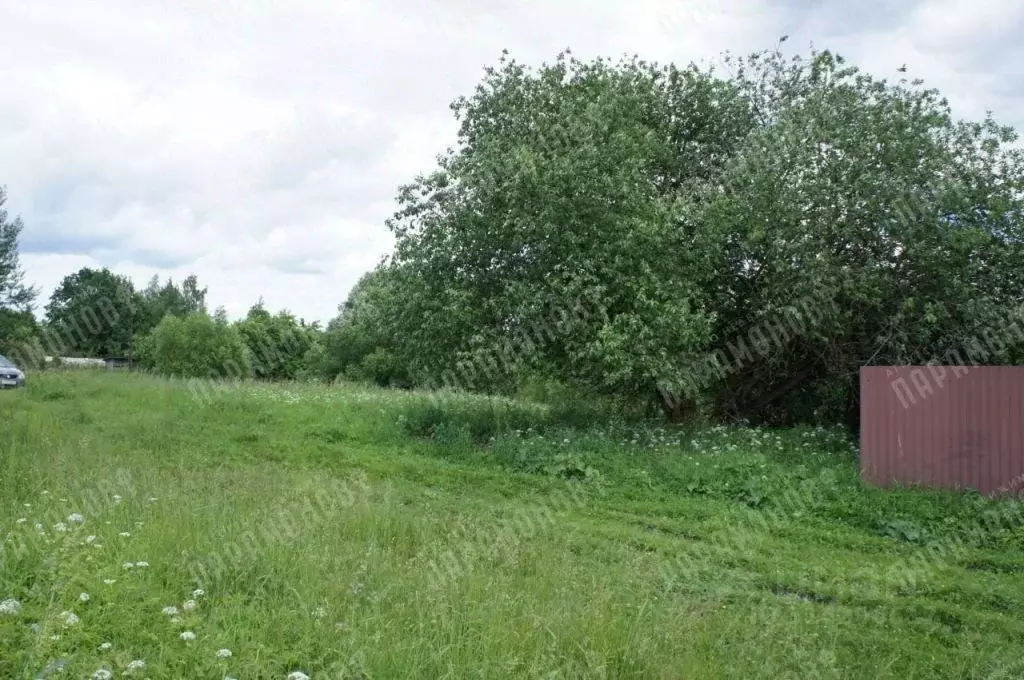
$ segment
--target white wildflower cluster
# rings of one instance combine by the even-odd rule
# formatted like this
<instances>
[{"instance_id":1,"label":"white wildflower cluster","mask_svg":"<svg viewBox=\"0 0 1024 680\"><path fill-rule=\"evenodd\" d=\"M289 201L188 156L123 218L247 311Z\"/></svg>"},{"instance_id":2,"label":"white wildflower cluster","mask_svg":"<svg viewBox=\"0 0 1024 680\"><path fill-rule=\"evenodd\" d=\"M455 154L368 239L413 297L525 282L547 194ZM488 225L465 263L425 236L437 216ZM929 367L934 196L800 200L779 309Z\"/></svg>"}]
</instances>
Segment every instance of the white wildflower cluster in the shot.
<instances>
[{"instance_id":1,"label":"white wildflower cluster","mask_svg":"<svg viewBox=\"0 0 1024 680\"><path fill-rule=\"evenodd\" d=\"M99 549L102 545L100 536L93 534L85 535L77 534L76 530L88 521L82 513L72 512L63 519L52 524L34 523L34 528L54 552L54 558L77 549L85 549L88 545ZM31 622L26 625L38 635L57 641L67 638L69 642L87 631L79 615L89 618L86 613L94 596L82 589L76 596L79 611L65 610L54 616L50 614L60 633L47 630L48 626L41 622ZM192 627L193 622L189 617L204 608L201 603L206 594L202 588L196 588L178 605L167 605L160 611L173 624L182 624L177 629L178 638L186 644L198 641L198 635ZM124 655L115 666L109 661L94 670L84 672L90 680L111 680L117 675L142 678L147 667L145 659L136 659L126 662L128 650L121 650L117 656ZM21 616L24 608L21 601L12 597L0 600L0 618ZM212 651L212 656L226 666L235 655L227 646ZM122 561L121 568L130 572L148 568L148 561ZM311 680L303 670L293 670L287 674L287 680ZM98 653L107 654L114 650L114 644L108 640L94 648ZM324 618L328 611L325 607L317 607L312 614L317 618ZM16 526L29 525L32 521L27 517L19 517ZM117 583L117 578L103 578L102 583L109 587ZM132 532L121 531L117 533L121 539L131 539ZM85 561L92 562L94 551L89 549ZM63 662L57 662L56 671L64 672ZM122 503L122 497L114 494L114 504ZM55 536L49 537L46 530L52 526ZM224 680L235 680L229 675L224 675ZM113 523L108 520L101 523L109 526ZM149 502L157 502L156 497L150 497ZM135 526L141 527L143 522L135 522ZM25 504L25 508L31 508L31 504ZM44 500L49 500L44 492Z\"/></svg>"},{"instance_id":2,"label":"white wildflower cluster","mask_svg":"<svg viewBox=\"0 0 1024 680\"><path fill-rule=\"evenodd\" d=\"M127 664L126 669L126 674L131 673L135 671L144 669L146 665L145 661L140 659L141 660L134 660Z\"/></svg>"}]
</instances>

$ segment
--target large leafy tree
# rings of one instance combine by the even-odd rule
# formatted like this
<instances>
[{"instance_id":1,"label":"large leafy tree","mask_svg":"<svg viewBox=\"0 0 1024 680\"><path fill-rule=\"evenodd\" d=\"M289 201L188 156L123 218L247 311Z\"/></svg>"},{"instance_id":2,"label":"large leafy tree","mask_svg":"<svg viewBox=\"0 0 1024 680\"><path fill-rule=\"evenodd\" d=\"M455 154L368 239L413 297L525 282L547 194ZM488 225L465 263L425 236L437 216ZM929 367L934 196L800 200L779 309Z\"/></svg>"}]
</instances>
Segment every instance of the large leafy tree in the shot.
<instances>
[{"instance_id":1,"label":"large leafy tree","mask_svg":"<svg viewBox=\"0 0 1024 680\"><path fill-rule=\"evenodd\" d=\"M144 333L153 328L168 314L181 317L194 313L207 311L206 301L207 287L200 288L196 275L189 275L178 285L170 276L161 284L159 277L155 275L142 291L139 318L139 328L137 332Z\"/></svg>"},{"instance_id":2,"label":"large leafy tree","mask_svg":"<svg viewBox=\"0 0 1024 680\"><path fill-rule=\"evenodd\" d=\"M137 323L140 300L130 279L106 269L83 268L65 277L52 294L46 308L46 328L51 341L59 344L53 351L63 354L98 357L129 354Z\"/></svg>"},{"instance_id":3,"label":"large leafy tree","mask_svg":"<svg viewBox=\"0 0 1024 680\"><path fill-rule=\"evenodd\" d=\"M390 331L409 348L411 367L428 376L461 361L508 354L508 338L532 334L544 341L516 345L519 363L638 400L654 394L672 416L700 402L719 415L774 421L837 417L856 412L855 370L864 363L925 361L969 342L981 325L1006 316L1024 291L1021 224L1024 169L1020 152L1009 147L1016 133L991 121L957 123L939 93L914 83L890 83L870 78L827 51L786 60L778 50L728 59L728 77L697 68L662 67L639 61L583 63L565 54L534 71L504 57L472 94L452 105L460 124L459 143L439 159L439 168L400 189L400 209L388 224L397 237L395 260L408 284L390 306Z\"/></svg>"},{"instance_id":4,"label":"large leafy tree","mask_svg":"<svg viewBox=\"0 0 1024 680\"><path fill-rule=\"evenodd\" d=\"M1024 292L1024 201L1024 167L1021 152L1009 147L1016 133L990 120L957 123L941 94L913 83L892 84L873 79L827 51L787 61L777 51L732 61L735 83L757 116L758 124L740 143L718 187L709 187L683 198L695 205L690 223L724 247L716 271L714 346L721 348L759 326L774 330L770 351L741 360L731 352L728 375L716 384L715 401L725 415L779 421L817 417L857 419L857 374L861 365L918 363L945 359L945 351L964 345L994 318L1006 319ZM782 320L785 308L797 299L817 300L809 319L793 324Z\"/></svg>"},{"instance_id":5,"label":"large leafy tree","mask_svg":"<svg viewBox=\"0 0 1024 680\"><path fill-rule=\"evenodd\" d=\"M544 342L518 343L507 365L541 368L600 390L650 398L661 380L678 378L707 344L715 316L704 281L717 253L701 244L701 235L680 226L678 198L717 180L741 135L754 125L749 108L734 87L697 70L655 65L634 59L614 64L601 60L586 64L564 53L535 72L504 56L471 97L460 99L452 106L461 124L458 147L440 159L440 169L401 189L401 209L389 223L398 240L396 259L420 284L420 313L408 315L409 333L424 350L419 359L426 371L436 373L446 364L509 351L501 346L510 338L540 336Z\"/></svg>"},{"instance_id":6,"label":"large leafy tree","mask_svg":"<svg viewBox=\"0 0 1024 680\"><path fill-rule=\"evenodd\" d=\"M26 285L24 281L24 272L21 267L18 249L18 242L24 226L20 217L10 218L4 207L7 199L5 188L0 187L0 312L29 312L38 293L35 287Z\"/></svg>"}]
</instances>

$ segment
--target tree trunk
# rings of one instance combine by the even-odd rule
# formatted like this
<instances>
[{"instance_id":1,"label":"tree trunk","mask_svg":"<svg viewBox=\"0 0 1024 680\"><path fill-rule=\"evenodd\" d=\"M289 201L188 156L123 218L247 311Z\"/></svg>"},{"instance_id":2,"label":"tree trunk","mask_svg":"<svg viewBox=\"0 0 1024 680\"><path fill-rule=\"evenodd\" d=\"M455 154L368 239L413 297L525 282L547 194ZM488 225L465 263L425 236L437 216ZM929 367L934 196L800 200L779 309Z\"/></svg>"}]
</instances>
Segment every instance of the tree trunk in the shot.
<instances>
[{"instance_id":1,"label":"tree trunk","mask_svg":"<svg viewBox=\"0 0 1024 680\"><path fill-rule=\"evenodd\" d=\"M695 405L693 401L681 395L672 395L659 391L657 393L658 403L667 421L672 424L679 424L685 422L691 418L695 410Z\"/></svg>"}]
</instances>

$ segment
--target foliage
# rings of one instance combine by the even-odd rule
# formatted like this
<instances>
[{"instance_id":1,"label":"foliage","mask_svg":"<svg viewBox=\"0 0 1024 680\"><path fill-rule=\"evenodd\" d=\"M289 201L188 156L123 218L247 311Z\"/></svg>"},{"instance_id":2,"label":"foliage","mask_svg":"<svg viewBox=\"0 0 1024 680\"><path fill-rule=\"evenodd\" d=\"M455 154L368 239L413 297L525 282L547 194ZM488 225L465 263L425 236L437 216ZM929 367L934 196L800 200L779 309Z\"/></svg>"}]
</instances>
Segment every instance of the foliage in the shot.
<instances>
[{"instance_id":1,"label":"foliage","mask_svg":"<svg viewBox=\"0 0 1024 680\"><path fill-rule=\"evenodd\" d=\"M693 246L693 236L677 228L676 196L720 172L731 137L725 131L748 124L749 115L731 87L693 69L662 67L634 59L613 65L601 60L587 64L563 54L535 74L504 56L498 69L490 69L474 95L452 104L461 126L458 148L441 159L441 168L400 190L401 209L388 224L399 239L395 259L414 274L423 291L421 313L406 317L428 372L457 360L478 361L494 353L513 366L552 371L556 376L584 382L597 390L651 399L659 380L681 375L690 359L705 346L714 316L695 273L706 271L707 252ZM508 338L528 339L511 350L504 345Z\"/></svg>"},{"instance_id":2,"label":"foliage","mask_svg":"<svg viewBox=\"0 0 1024 680\"><path fill-rule=\"evenodd\" d=\"M130 351L139 309L139 298L130 279L112 272L106 268L100 269L82 268L78 272L65 276L52 294L46 308L46 325L49 338L54 347L54 355L94 357L124 356Z\"/></svg>"},{"instance_id":3,"label":"foliage","mask_svg":"<svg viewBox=\"0 0 1024 680\"><path fill-rule=\"evenodd\" d=\"M182 317L195 312L206 312L206 301L207 288L199 288L197 277L193 274L186 277L179 286L169 276L162 286L158 276L154 275L146 287L141 293L140 314L137 333L144 334L153 328L168 314Z\"/></svg>"},{"instance_id":4,"label":"foliage","mask_svg":"<svg viewBox=\"0 0 1024 680\"><path fill-rule=\"evenodd\" d=\"M725 69L654 64L640 59L582 61L566 52L534 69L503 54L473 92L452 102L459 138L431 170L398 189L399 208L387 223L397 240L394 252L361 278L325 329L258 304L233 326L221 308L211 322L243 339L255 377L267 380L319 379L516 395L543 388L546 402L581 424L611 414L634 420L659 411L673 421L721 421L772 424L858 422L857 374L864 364L1024 362L1024 150L1013 148L1016 132L993 121L956 121L942 95L917 81L892 83L868 76L827 50L788 58L778 49L724 59ZM123 354L137 336L143 365L155 365L153 330L164 318L206 314L206 293L193 274L179 283L154 277L138 295L128 279L86 268L66 278L50 300L42 343L21 311L33 295L22 283L16 247L22 224L0 211L0 308L12 313L0 320L0 333L15 333L29 353Z\"/></svg>"},{"instance_id":5,"label":"foliage","mask_svg":"<svg viewBox=\"0 0 1024 680\"><path fill-rule=\"evenodd\" d=\"M11 311L16 312L29 311L38 293L37 288L24 284L24 273L21 267L18 250L18 240L25 225L20 218L10 219L4 207L7 197L5 188L0 186L0 311ZM0 342L4 339L0 334Z\"/></svg>"},{"instance_id":6,"label":"foliage","mask_svg":"<svg viewBox=\"0 0 1024 680\"><path fill-rule=\"evenodd\" d=\"M729 62L737 72L733 80L758 116L759 126L742 139L721 180L725 190L709 187L690 196L693 228L702 228L725 256L716 267L714 345L723 350L730 341L749 338L751 328L768 329L770 351L741 365L731 356L732 374L715 385L715 400L724 415L784 422L821 416L833 421L857 412L856 375L861 365L924 363L963 346L994 318L1006 319L1021 301L1019 292L1024 286L1024 210L1024 155L1008 147L1016 133L988 119L980 123L954 122L947 103L936 90L873 80L828 51L788 62L777 52ZM795 324L784 310L796 300L812 300L813 311Z\"/></svg>"},{"instance_id":7,"label":"foliage","mask_svg":"<svg viewBox=\"0 0 1024 680\"><path fill-rule=\"evenodd\" d=\"M565 54L533 71L504 56L472 94L452 104L460 126L458 145L439 159L439 168L399 190L400 209L388 223L397 239L394 261L410 283L392 306L390 324L414 375L433 376L460 364L497 366L467 386L491 390L526 370L639 402L654 399L671 418L702 415L775 423L850 419L856 416L856 371L864 363L920 363L969 346L983 326L1016 310L1024 283L1024 155L1009 146L1016 133L992 121L956 123L940 93L912 84L876 81L827 51L786 60L779 50L726 58L728 77L697 67L660 66L639 60L582 62Z\"/></svg>"},{"instance_id":8,"label":"foliage","mask_svg":"<svg viewBox=\"0 0 1024 680\"><path fill-rule=\"evenodd\" d=\"M0 354L15 362L18 366L27 367L31 365L26 359L28 354L26 350L38 341L40 333L39 325L34 315L28 311L19 312L7 309L0 309Z\"/></svg>"},{"instance_id":9,"label":"foliage","mask_svg":"<svg viewBox=\"0 0 1024 680\"><path fill-rule=\"evenodd\" d=\"M340 376L356 382L368 382L383 386L408 386L411 380L408 353L414 352L413 340L400 335L400 324L408 304L408 294L412 292L405 279L405 273L396 267L383 264L362 277L351 290L347 299L339 308L339 315L328 323L324 333L320 372L328 381Z\"/></svg>"},{"instance_id":10,"label":"foliage","mask_svg":"<svg viewBox=\"0 0 1024 680\"><path fill-rule=\"evenodd\" d=\"M221 324L203 312L194 312L183 317L168 314L152 331L140 341L138 349L138 361L140 365L162 375L195 378L221 378L240 379L252 377L252 366L248 349L237 329L232 326Z\"/></svg>"},{"instance_id":11,"label":"foliage","mask_svg":"<svg viewBox=\"0 0 1024 680\"><path fill-rule=\"evenodd\" d=\"M246 318L234 325L249 350L254 378L268 380L293 380L302 375L309 356L315 352L318 338L316 329L297 319L285 310L273 316L263 308L262 301L250 309Z\"/></svg>"}]
</instances>

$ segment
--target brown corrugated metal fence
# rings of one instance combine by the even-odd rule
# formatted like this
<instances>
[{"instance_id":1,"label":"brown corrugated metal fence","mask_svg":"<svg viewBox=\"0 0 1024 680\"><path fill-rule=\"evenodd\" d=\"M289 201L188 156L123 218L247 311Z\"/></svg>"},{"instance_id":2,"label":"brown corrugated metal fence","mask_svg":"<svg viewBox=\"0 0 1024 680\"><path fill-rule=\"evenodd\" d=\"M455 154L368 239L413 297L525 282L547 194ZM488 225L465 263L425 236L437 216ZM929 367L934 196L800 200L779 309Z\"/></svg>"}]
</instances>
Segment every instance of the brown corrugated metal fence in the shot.
<instances>
[{"instance_id":1,"label":"brown corrugated metal fence","mask_svg":"<svg viewBox=\"0 0 1024 680\"><path fill-rule=\"evenodd\" d=\"M866 481L884 487L897 483L949 488L971 488L983 493L1024 493L1024 366L873 366L860 368L860 461L862 478Z\"/></svg>"}]
</instances>

